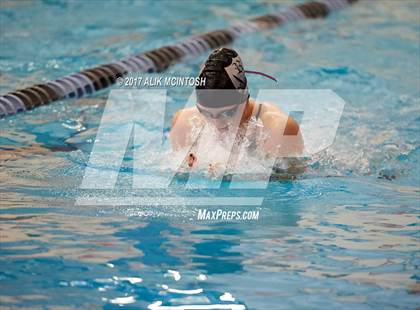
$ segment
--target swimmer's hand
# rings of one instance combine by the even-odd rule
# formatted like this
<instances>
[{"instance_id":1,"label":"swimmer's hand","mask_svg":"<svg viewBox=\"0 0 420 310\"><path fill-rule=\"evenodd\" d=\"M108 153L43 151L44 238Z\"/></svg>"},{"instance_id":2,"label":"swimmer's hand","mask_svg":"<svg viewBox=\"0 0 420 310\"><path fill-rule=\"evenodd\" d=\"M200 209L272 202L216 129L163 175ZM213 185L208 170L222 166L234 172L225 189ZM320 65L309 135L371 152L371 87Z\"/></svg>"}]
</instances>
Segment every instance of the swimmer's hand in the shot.
<instances>
[{"instance_id":1,"label":"swimmer's hand","mask_svg":"<svg viewBox=\"0 0 420 310\"><path fill-rule=\"evenodd\" d=\"M218 162L214 163L209 163L207 171L209 176L213 178L215 178L220 174L221 170L221 164Z\"/></svg>"},{"instance_id":2,"label":"swimmer's hand","mask_svg":"<svg viewBox=\"0 0 420 310\"><path fill-rule=\"evenodd\" d=\"M196 157L193 153L191 153L188 155L187 162L188 166L191 168L193 167L195 162L196 162L197 158Z\"/></svg>"}]
</instances>

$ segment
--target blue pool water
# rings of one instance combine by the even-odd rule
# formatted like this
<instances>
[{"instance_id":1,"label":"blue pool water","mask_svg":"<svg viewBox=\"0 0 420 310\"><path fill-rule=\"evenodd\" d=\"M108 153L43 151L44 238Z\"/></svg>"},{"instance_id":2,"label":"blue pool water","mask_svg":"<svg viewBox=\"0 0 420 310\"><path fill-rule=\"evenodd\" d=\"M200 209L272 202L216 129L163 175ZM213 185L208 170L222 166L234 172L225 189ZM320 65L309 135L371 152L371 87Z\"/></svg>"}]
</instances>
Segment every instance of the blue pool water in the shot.
<instances>
[{"instance_id":1,"label":"blue pool water","mask_svg":"<svg viewBox=\"0 0 420 310\"><path fill-rule=\"evenodd\" d=\"M224 207L229 210L260 210L259 221L197 221L197 206L79 206L74 203L81 192L80 186L108 93L104 91L93 97L57 103L15 116L0 120L0 230L0 304L2 308L120 308L161 309L165 306L198 305L222 305L250 309L307 309L322 308L345 309L414 309L419 307L419 203L420 45L419 4L415 1L363 1L324 20L310 20L247 36L234 43L248 69L256 69L276 76L282 88L330 88L341 96L346 104L334 144L310 160L308 170L296 181L271 181L268 188L257 192L265 197L261 207L240 206ZM98 1L4 1L0 2L1 49L0 54L0 92L5 92L55 78L179 40L190 35L225 26L236 21L289 6L290 2L208 2L205 6L194 2ZM207 54L176 65L170 69L178 75L196 75ZM120 172L117 194L124 195L129 187L129 172ZM167 108L168 127L170 116L185 103L175 98ZM267 87L267 80L250 75L249 80L256 87Z\"/></svg>"}]
</instances>

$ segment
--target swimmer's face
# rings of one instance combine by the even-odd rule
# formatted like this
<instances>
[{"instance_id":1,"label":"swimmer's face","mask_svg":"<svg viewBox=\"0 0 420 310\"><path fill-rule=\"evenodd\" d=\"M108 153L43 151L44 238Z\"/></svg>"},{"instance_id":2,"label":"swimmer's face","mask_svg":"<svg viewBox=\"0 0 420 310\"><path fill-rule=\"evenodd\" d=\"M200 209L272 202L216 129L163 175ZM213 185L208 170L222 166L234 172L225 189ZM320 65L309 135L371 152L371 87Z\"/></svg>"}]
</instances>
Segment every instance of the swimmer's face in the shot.
<instances>
[{"instance_id":1,"label":"swimmer's face","mask_svg":"<svg viewBox=\"0 0 420 310\"><path fill-rule=\"evenodd\" d=\"M226 131L232 123L236 120L242 115L244 104L237 105L233 105L217 108L213 108L205 107L197 103L197 108L202 115L210 122L220 131Z\"/></svg>"}]
</instances>

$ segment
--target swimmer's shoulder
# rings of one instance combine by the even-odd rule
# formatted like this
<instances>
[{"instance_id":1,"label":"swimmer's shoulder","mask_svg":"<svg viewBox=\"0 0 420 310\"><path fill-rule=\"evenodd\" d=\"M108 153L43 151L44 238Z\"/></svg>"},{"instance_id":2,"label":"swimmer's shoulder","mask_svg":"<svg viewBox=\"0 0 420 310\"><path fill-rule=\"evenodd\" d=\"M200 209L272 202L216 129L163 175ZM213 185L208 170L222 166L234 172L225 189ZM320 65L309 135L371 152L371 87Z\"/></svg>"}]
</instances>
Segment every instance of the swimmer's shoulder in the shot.
<instances>
[{"instance_id":1,"label":"swimmer's shoulder","mask_svg":"<svg viewBox=\"0 0 420 310\"><path fill-rule=\"evenodd\" d=\"M176 122L185 123L188 121L186 120L190 120L197 116L199 116L199 112L197 108L195 107L192 107L188 108L184 108L177 111L174 115L172 119L172 126L174 126Z\"/></svg>"},{"instance_id":2,"label":"swimmer's shoulder","mask_svg":"<svg viewBox=\"0 0 420 310\"><path fill-rule=\"evenodd\" d=\"M253 106L254 114L259 114L259 118L263 120L269 118L275 117L276 118L283 117L286 115L281 109L274 105L270 103L266 102L258 102L252 99L250 99L251 103Z\"/></svg>"},{"instance_id":3,"label":"swimmer's shoulder","mask_svg":"<svg viewBox=\"0 0 420 310\"><path fill-rule=\"evenodd\" d=\"M273 104L266 102L256 103L262 105L261 110L260 117L263 122L268 124L271 128L271 126L275 127L279 126L285 128L285 134L297 132L299 131L299 126L296 121L283 111L277 106Z\"/></svg>"},{"instance_id":4,"label":"swimmer's shoulder","mask_svg":"<svg viewBox=\"0 0 420 310\"><path fill-rule=\"evenodd\" d=\"M186 145L187 145L188 141L189 132L191 131L191 127L190 123L188 119L194 111L190 107L185 109L181 109L177 111L174 115L172 119L172 127L170 131L169 136L171 143L173 149L176 150L181 148Z\"/></svg>"},{"instance_id":5,"label":"swimmer's shoulder","mask_svg":"<svg viewBox=\"0 0 420 310\"><path fill-rule=\"evenodd\" d=\"M172 127L170 131L169 136L173 149L176 150L188 145L190 141L190 135L194 127L201 124L202 119L199 114L200 114L196 107L192 107L179 110L174 114L172 122Z\"/></svg>"},{"instance_id":6,"label":"swimmer's shoulder","mask_svg":"<svg viewBox=\"0 0 420 310\"><path fill-rule=\"evenodd\" d=\"M272 113L283 114L285 113L279 108L275 105L268 102L255 102L254 100L254 104L259 105L261 105L261 115L268 113Z\"/></svg>"}]
</instances>

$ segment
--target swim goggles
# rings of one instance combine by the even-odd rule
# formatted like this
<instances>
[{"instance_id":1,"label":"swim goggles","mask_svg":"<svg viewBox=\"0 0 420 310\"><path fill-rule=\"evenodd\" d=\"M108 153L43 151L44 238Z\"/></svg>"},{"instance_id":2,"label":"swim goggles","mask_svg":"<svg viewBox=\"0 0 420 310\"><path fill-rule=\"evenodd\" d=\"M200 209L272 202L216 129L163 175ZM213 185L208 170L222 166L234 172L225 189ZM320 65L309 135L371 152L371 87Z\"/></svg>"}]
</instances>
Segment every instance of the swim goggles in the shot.
<instances>
[{"instance_id":1,"label":"swim goggles","mask_svg":"<svg viewBox=\"0 0 420 310\"><path fill-rule=\"evenodd\" d=\"M217 113L213 113L207 110L205 110L201 108L197 105L197 108L201 114L207 118L218 119L223 119L230 118L234 116L238 109L238 107L242 106L243 104L247 102L250 96L248 95L246 100L240 104L236 105L230 109Z\"/></svg>"}]
</instances>

